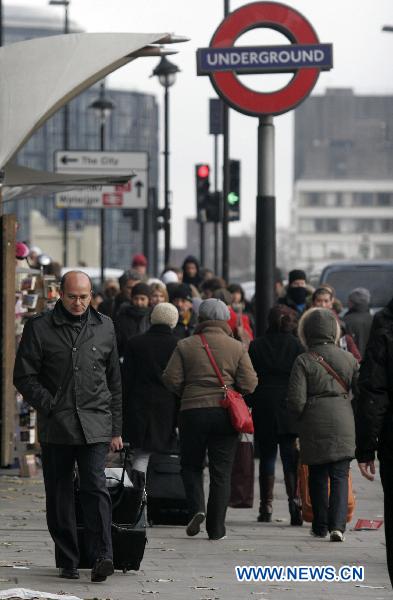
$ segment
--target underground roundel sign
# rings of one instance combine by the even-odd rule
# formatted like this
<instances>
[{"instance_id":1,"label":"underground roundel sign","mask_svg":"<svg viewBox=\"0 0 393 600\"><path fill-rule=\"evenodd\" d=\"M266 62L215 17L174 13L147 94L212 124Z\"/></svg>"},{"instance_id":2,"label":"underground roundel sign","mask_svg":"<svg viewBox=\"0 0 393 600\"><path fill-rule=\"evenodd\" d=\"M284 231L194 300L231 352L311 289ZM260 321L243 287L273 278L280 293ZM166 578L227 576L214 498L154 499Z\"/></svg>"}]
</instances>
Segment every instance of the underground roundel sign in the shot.
<instances>
[{"instance_id":1,"label":"underground roundel sign","mask_svg":"<svg viewBox=\"0 0 393 600\"><path fill-rule=\"evenodd\" d=\"M214 87L223 100L233 108L243 113L254 116L282 114L294 108L306 98L316 84L320 71L332 68L332 44L320 44L316 33L310 23L296 10L283 4L271 2L256 2L241 7L228 15L220 24L213 36L209 47L197 49L197 67L198 75L209 75ZM261 73L279 73L282 72L293 73L293 77L285 87L273 92L260 92L252 90L239 80L238 75ZM255 28L269 28L281 32L291 43L278 46L234 46L235 42L243 33Z\"/></svg>"}]
</instances>

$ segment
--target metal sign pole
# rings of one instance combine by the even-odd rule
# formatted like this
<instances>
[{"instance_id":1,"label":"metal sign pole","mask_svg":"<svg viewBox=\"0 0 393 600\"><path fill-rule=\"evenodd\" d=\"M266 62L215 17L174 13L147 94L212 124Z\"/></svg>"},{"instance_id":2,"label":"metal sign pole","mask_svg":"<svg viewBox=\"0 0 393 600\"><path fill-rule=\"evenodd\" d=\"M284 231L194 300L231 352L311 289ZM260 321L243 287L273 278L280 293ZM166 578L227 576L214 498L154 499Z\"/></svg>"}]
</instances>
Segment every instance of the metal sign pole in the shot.
<instances>
[{"instance_id":1,"label":"metal sign pole","mask_svg":"<svg viewBox=\"0 0 393 600\"><path fill-rule=\"evenodd\" d=\"M255 287L256 295L255 300L257 336L262 335L266 330L268 310L274 305L274 276L276 256L275 221L275 201L274 168L275 134L272 116L264 116L259 119L258 134L258 175L256 231L256 253L255 276Z\"/></svg>"},{"instance_id":2,"label":"metal sign pole","mask_svg":"<svg viewBox=\"0 0 393 600\"><path fill-rule=\"evenodd\" d=\"M229 280L229 219L227 198L229 191L229 180L230 176L229 169L229 145L230 141L229 120L229 106L224 101L223 110L223 177L223 185L222 228L222 277L228 284ZM229 4L229 0L224 0L224 17L227 17L230 11Z\"/></svg>"}]
</instances>

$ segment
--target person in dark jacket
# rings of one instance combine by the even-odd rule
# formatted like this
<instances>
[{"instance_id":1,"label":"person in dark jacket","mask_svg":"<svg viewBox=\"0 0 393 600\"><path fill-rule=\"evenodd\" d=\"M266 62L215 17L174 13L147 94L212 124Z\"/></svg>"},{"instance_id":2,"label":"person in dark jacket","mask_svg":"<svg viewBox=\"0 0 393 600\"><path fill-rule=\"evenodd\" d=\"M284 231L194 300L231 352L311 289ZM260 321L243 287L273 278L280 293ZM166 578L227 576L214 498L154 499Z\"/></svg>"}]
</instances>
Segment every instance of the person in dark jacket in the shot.
<instances>
[{"instance_id":1,"label":"person in dark jacket","mask_svg":"<svg viewBox=\"0 0 393 600\"><path fill-rule=\"evenodd\" d=\"M365 356L360 368L359 385L359 392L357 400L356 423L356 457L362 475L372 481L376 472L375 465L375 455L377 451L380 465L380 473L384 494L384 520L386 544L387 562L390 580L393 586L393 429L392 425L393 413L393 382L392 378L393 366L393 299L387 306L375 315L369 340L366 349Z\"/></svg>"},{"instance_id":2,"label":"person in dark jacket","mask_svg":"<svg viewBox=\"0 0 393 600\"><path fill-rule=\"evenodd\" d=\"M162 381L162 374L179 340L172 334L178 320L178 310L170 303L161 303L153 308L151 315L151 328L142 335L131 338L127 343L123 367L124 390L123 399L123 437L134 449L133 469L146 473L149 457L152 452L164 452L170 450L173 445L176 425L177 405L175 396L164 385Z\"/></svg>"},{"instance_id":3,"label":"person in dark jacket","mask_svg":"<svg viewBox=\"0 0 393 600\"><path fill-rule=\"evenodd\" d=\"M97 305L97 310L103 314L112 318L113 318L113 315L115 307L115 301L119 294L119 285L117 279L107 279L104 284L102 301Z\"/></svg>"},{"instance_id":4,"label":"person in dark jacket","mask_svg":"<svg viewBox=\"0 0 393 600\"><path fill-rule=\"evenodd\" d=\"M309 466L309 488L313 513L311 535L323 538L330 532L330 541L335 542L343 542L348 506L348 477L349 467L355 451L355 429L353 409L349 391L355 387L358 374L358 363L352 354L338 347L340 336L340 326L335 315L329 309L313 308L305 313L299 323L299 337L307 351L296 358L291 374L288 389L288 408L296 418L300 442L300 457L302 464ZM330 480L330 496L328 490Z\"/></svg>"},{"instance_id":5,"label":"person in dark jacket","mask_svg":"<svg viewBox=\"0 0 393 600\"><path fill-rule=\"evenodd\" d=\"M347 331L352 337L359 350L362 357L364 357L367 343L369 338L373 318L370 313L369 306L371 297L369 291L365 288L355 288L350 293L348 297L348 305L349 309L343 318L346 325Z\"/></svg>"},{"instance_id":6,"label":"person in dark jacket","mask_svg":"<svg viewBox=\"0 0 393 600\"><path fill-rule=\"evenodd\" d=\"M102 581L113 572L111 533L111 501L107 490L104 469L109 446L114 450L122 449L122 428L121 383L115 335L112 320L98 313L89 306L91 298L91 281L85 273L70 270L62 279L59 299L53 311L40 314L26 323L15 361L14 383L26 402L37 410L39 439L42 449L42 463L45 486L48 529L55 544L55 556L60 578L79 579L78 569L79 557L75 511L74 486L74 466L78 465L87 550L92 566L91 581Z\"/></svg>"},{"instance_id":7,"label":"person in dark jacket","mask_svg":"<svg viewBox=\"0 0 393 600\"><path fill-rule=\"evenodd\" d=\"M132 289L141 280L139 273L133 270L127 270L118 279L120 288L120 292L112 298L106 298L98 307L99 311L115 320L121 308L124 304L128 305L131 303Z\"/></svg>"},{"instance_id":8,"label":"person in dark jacket","mask_svg":"<svg viewBox=\"0 0 393 600\"><path fill-rule=\"evenodd\" d=\"M258 445L260 458L259 469L260 504L258 522L270 522L272 517L272 507L275 476L275 464L279 445L282 460L291 521L291 525L302 525L301 509L297 489L297 474L299 454L296 444L297 433L291 425L286 405L289 378L295 359L305 350L296 336L297 322L296 312L284 305L271 308L268 317L268 327L266 334L251 342L249 352L253 366L258 376L258 386L249 400L251 402L255 431L255 440Z\"/></svg>"},{"instance_id":9,"label":"person in dark jacket","mask_svg":"<svg viewBox=\"0 0 393 600\"><path fill-rule=\"evenodd\" d=\"M183 273L183 277L182 282L186 284L192 285L199 289L202 282L202 277L200 274L200 269L199 262L194 256L190 255L185 258L182 267Z\"/></svg>"},{"instance_id":10,"label":"person in dark jacket","mask_svg":"<svg viewBox=\"0 0 393 600\"><path fill-rule=\"evenodd\" d=\"M278 299L278 304L284 304L295 310L298 315L299 316L303 314L309 304L310 289L307 287L306 274L303 270L295 269L288 273L288 287L285 295Z\"/></svg>"},{"instance_id":11,"label":"person in dark jacket","mask_svg":"<svg viewBox=\"0 0 393 600\"><path fill-rule=\"evenodd\" d=\"M175 336L179 339L183 339L192 335L193 334L198 323L198 319L197 315L193 309L193 300L190 287L186 284L178 284L171 292L171 301L177 308L179 315L178 322L174 330Z\"/></svg>"},{"instance_id":12,"label":"person in dark jacket","mask_svg":"<svg viewBox=\"0 0 393 600\"><path fill-rule=\"evenodd\" d=\"M149 285L140 281L132 287L131 296L131 304L125 303L122 305L117 316L114 321L119 355L121 360L124 358L127 342L134 336L144 333L150 326L150 309L149 305L151 290Z\"/></svg>"}]
</instances>

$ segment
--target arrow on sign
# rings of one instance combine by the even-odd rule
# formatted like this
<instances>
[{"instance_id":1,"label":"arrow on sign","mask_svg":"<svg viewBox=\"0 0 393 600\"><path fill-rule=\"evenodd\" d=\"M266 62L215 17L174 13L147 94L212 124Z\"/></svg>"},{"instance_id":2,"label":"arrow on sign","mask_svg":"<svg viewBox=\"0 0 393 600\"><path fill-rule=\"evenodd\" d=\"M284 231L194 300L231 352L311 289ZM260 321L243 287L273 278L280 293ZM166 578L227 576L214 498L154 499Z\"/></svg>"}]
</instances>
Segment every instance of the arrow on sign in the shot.
<instances>
[{"instance_id":1,"label":"arrow on sign","mask_svg":"<svg viewBox=\"0 0 393 600\"><path fill-rule=\"evenodd\" d=\"M139 180L134 184L137 190L137 198L141 198L142 193L142 189L144 186L143 182L142 182Z\"/></svg>"},{"instance_id":2,"label":"arrow on sign","mask_svg":"<svg viewBox=\"0 0 393 600\"><path fill-rule=\"evenodd\" d=\"M67 164L73 162L77 162L80 160L77 158L72 158L65 155L60 159L63 164Z\"/></svg>"}]
</instances>

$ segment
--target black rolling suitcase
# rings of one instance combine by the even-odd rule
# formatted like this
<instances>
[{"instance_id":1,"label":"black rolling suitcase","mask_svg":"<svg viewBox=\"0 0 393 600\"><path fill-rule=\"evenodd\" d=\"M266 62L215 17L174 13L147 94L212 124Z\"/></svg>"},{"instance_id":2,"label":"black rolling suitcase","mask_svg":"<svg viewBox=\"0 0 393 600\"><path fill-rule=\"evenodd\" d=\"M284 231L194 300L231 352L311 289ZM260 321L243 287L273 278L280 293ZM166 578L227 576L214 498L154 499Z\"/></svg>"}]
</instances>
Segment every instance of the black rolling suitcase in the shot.
<instances>
[{"instance_id":1,"label":"black rolling suitcase","mask_svg":"<svg viewBox=\"0 0 393 600\"><path fill-rule=\"evenodd\" d=\"M140 481L133 481L132 472L130 478L133 486L125 484L126 474L126 466L128 453L126 450L122 469L111 469L111 476L107 478L113 484L108 487L112 502L112 532L113 560L115 569L125 572L129 570L139 570L144 553L147 540L146 533L146 493L144 485ZM84 538L83 513L81 509L78 485L76 483L76 507L78 539L80 554L79 568L91 568L85 547ZM113 477L114 470L118 472L119 477Z\"/></svg>"},{"instance_id":2,"label":"black rolling suitcase","mask_svg":"<svg viewBox=\"0 0 393 600\"><path fill-rule=\"evenodd\" d=\"M149 525L185 525L189 522L189 517L185 493L183 483L181 476L180 456L177 454L160 454L156 453L151 455L147 475L147 518Z\"/></svg>"}]
</instances>

